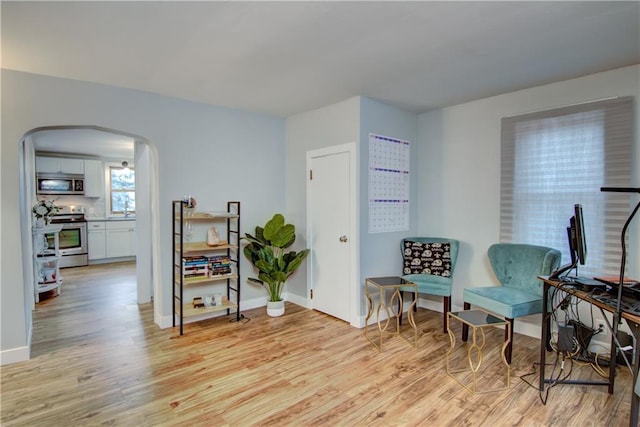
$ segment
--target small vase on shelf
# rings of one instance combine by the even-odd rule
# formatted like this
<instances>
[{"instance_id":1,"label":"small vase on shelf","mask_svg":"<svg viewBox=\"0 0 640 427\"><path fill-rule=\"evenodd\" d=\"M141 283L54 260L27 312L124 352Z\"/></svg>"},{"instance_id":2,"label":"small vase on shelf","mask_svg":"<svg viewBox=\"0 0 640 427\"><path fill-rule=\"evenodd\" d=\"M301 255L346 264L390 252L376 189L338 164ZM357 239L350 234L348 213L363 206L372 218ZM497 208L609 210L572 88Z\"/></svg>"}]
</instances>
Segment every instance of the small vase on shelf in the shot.
<instances>
[{"instance_id":1,"label":"small vase on shelf","mask_svg":"<svg viewBox=\"0 0 640 427\"><path fill-rule=\"evenodd\" d=\"M185 216L190 217L194 214L197 203L195 199L189 195L185 195L183 198L184 210Z\"/></svg>"},{"instance_id":2,"label":"small vase on shelf","mask_svg":"<svg viewBox=\"0 0 640 427\"><path fill-rule=\"evenodd\" d=\"M43 228L46 224L45 218L43 217L39 217L37 218L36 219L36 225L35 223L36 228Z\"/></svg>"}]
</instances>

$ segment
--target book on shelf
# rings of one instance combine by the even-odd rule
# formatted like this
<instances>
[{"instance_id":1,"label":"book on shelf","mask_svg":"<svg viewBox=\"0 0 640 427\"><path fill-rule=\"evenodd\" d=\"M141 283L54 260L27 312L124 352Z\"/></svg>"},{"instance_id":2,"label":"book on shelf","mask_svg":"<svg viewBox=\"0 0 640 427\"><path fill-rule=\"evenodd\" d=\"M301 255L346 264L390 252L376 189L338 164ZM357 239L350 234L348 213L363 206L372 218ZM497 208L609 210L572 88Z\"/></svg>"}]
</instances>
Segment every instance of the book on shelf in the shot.
<instances>
[{"instance_id":1,"label":"book on shelf","mask_svg":"<svg viewBox=\"0 0 640 427\"><path fill-rule=\"evenodd\" d=\"M184 266L182 270L184 274L193 273L199 272L202 271L206 272L209 268L210 267L206 264L201 264L203 265L198 265Z\"/></svg>"},{"instance_id":2,"label":"book on shelf","mask_svg":"<svg viewBox=\"0 0 640 427\"><path fill-rule=\"evenodd\" d=\"M206 264L210 261L207 257L203 256L189 256L187 257L183 257L182 261L184 266L185 265L191 265Z\"/></svg>"},{"instance_id":3,"label":"book on shelf","mask_svg":"<svg viewBox=\"0 0 640 427\"><path fill-rule=\"evenodd\" d=\"M202 256L193 256L183 257L182 274L185 281L190 281L200 280L209 277L213 277L231 274L232 273L230 256L225 255L210 256L212 257Z\"/></svg>"},{"instance_id":4,"label":"book on shelf","mask_svg":"<svg viewBox=\"0 0 640 427\"><path fill-rule=\"evenodd\" d=\"M227 269L229 270L219 270L210 272L210 276L212 277L217 276L227 275L232 273L231 269Z\"/></svg>"}]
</instances>

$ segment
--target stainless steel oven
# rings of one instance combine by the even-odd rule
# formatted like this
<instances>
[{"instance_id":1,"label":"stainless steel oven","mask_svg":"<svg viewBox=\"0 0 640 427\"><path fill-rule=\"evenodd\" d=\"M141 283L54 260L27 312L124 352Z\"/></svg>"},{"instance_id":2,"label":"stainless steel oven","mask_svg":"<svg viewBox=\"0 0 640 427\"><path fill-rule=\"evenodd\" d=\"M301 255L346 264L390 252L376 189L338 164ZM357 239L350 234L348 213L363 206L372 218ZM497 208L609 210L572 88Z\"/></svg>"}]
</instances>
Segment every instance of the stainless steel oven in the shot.
<instances>
[{"instance_id":1,"label":"stainless steel oven","mask_svg":"<svg viewBox=\"0 0 640 427\"><path fill-rule=\"evenodd\" d=\"M84 214L64 214L60 215L55 215L52 220L52 224L62 224L62 229L59 234L59 246L62 257L60 263L60 268L69 267L85 266L88 265L87 224ZM47 235L47 240L50 247L53 247L53 235Z\"/></svg>"}]
</instances>

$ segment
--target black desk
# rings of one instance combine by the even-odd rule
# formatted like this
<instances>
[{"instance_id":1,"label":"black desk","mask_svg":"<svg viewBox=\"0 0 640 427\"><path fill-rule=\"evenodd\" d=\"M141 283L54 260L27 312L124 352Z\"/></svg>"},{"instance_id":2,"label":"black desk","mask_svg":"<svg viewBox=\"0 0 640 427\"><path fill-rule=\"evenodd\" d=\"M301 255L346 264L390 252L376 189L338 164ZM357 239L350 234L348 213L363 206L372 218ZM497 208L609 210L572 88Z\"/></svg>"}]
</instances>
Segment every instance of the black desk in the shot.
<instances>
[{"instance_id":1,"label":"black desk","mask_svg":"<svg viewBox=\"0 0 640 427\"><path fill-rule=\"evenodd\" d=\"M616 313L616 308L594 299L591 294L568 286L564 286L560 281L550 279L546 276L538 276L544 283L543 302L543 312L540 353L540 378L539 387L540 391L544 391L545 383L551 382L545 378L546 349L550 330L549 326L550 316L548 304L549 298L549 290L553 287L561 290L600 309L605 321L608 322L605 312L613 314L614 327L618 319L625 319L637 342L640 338L640 317L626 312ZM616 360L616 337L612 332L611 349L611 355L609 367L609 377L607 381L560 380L559 384L606 385L610 394L614 391ZM640 352L636 347L635 358L633 362L633 382L631 386L631 403L630 426L637 427L640 398L634 391L638 379L640 363Z\"/></svg>"}]
</instances>

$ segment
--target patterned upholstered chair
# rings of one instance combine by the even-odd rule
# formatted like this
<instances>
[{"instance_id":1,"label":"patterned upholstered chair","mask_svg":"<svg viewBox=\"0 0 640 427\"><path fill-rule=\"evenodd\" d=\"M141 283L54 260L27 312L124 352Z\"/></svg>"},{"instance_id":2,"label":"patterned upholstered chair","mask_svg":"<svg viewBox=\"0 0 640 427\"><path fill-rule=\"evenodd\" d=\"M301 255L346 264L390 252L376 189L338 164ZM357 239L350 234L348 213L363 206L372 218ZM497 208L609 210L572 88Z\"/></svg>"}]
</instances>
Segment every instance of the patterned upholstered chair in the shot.
<instances>
[{"instance_id":1,"label":"patterned upholstered chair","mask_svg":"<svg viewBox=\"0 0 640 427\"><path fill-rule=\"evenodd\" d=\"M561 254L558 250L546 247L524 244L499 243L491 246L488 250L489 259L493 270L501 286L496 286L465 288L463 291L464 309L468 310L473 305L478 306L488 311L502 316L511 323L510 336L504 336L510 339L510 343L505 352L506 362L511 363L513 336L513 324L515 318L535 314L542 313L543 283L536 277L540 275L550 275L561 263ZM468 339L468 326L463 325L463 342Z\"/></svg>"},{"instance_id":2,"label":"patterned upholstered chair","mask_svg":"<svg viewBox=\"0 0 640 427\"><path fill-rule=\"evenodd\" d=\"M418 294L429 294L443 297L443 330L446 334L446 322L447 314L451 309L451 292L453 281L453 276L459 249L459 241L452 239L433 237L409 237L401 240L401 250L403 258L403 278L417 284ZM410 291L412 288L401 288L402 291Z\"/></svg>"}]
</instances>

